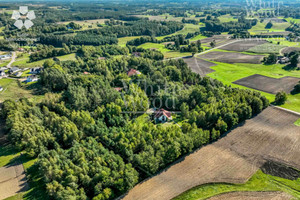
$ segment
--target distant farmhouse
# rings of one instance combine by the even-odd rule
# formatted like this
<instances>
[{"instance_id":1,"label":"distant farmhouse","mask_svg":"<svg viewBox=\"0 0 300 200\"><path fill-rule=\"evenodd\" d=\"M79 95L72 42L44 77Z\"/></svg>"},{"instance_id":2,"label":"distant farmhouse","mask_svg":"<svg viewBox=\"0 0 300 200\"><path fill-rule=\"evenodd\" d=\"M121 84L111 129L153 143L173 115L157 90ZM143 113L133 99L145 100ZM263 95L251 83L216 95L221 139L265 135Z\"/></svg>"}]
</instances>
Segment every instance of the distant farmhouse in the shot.
<instances>
[{"instance_id":1,"label":"distant farmhouse","mask_svg":"<svg viewBox=\"0 0 300 200\"><path fill-rule=\"evenodd\" d=\"M130 77L135 75L139 75L142 73L140 72L139 71L134 69L130 69L127 73L128 76Z\"/></svg>"},{"instance_id":2,"label":"distant farmhouse","mask_svg":"<svg viewBox=\"0 0 300 200\"><path fill-rule=\"evenodd\" d=\"M0 70L0 79L4 77L6 77L5 71L4 70Z\"/></svg>"},{"instance_id":3,"label":"distant farmhouse","mask_svg":"<svg viewBox=\"0 0 300 200\"><path fill-rule=\"evenodd\" d=\"M168 111L163 109L159 109L159 110L154 111L154 119L156 123L160 123L158 122L162 123L172 120L171 112Z\"/></svg>"},{"instance_id":4,"label":"distant farmhouse","mask_svg":"<svg viewBox=\"0 0 300 200\"><path fill-rule=\"evenodd\" d=\"M12 69L11 67L9 71L11 75L12 74L13 74L19 71L21 71L21 69L17 67L12 67Z\"/></svg>"},{"instance_id":5,"label":"distant farmhouse","mask_svg":"<svg viewBox=\"0 0 300 200\"><path fill-rule=\"evenodd\" d=\"M35 82L39 80L38 76L36 75L31 75L27 77L26 81L27 83L30 82Z\"/></svg>"},{"instance_id":6,"label":"distant farmhouse","mask_svg":"<svg viewBox=\"0 0 300 200\"><path fill-rule=\"evenodd\" d=\"M30 71L31 74L39 74L43 71L43 67L34 67L36 68L31 68Z\"/></svg>"},{"instance_id":7,"label":"distant farmhouse","mask_svg":"<svg viewBox=\"0 0 300 200\"><path fill-rule=\"evenodd\" d=\"M7 54L5 55L0 55L0 60L7 60L11 58L11 55Z\"/></svg>"}]
</instances>

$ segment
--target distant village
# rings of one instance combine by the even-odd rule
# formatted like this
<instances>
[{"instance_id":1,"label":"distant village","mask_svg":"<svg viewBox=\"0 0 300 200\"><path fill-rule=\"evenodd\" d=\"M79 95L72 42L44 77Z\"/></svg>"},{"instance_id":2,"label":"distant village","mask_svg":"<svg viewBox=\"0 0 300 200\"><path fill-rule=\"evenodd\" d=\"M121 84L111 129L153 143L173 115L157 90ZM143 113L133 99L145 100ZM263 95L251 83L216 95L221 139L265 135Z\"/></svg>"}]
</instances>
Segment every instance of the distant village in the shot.
<instances>
[{"instance_id":1,"label":"distant village","mask_svg":"<svg viewBox=\"0 0 300 200\"><path fill-rule=\"evenodd\" d=\"M25 68L20 68L17 66L12 66L14 65L10 66L6 66L0 67L0 79L4 78L17 79L21 82L27 83L39 81L39 74L42 72L43 68L43 67ZM0 55L0 61L6 61L12 59L12 53L8 53L10 54ZM0 84L0 92L4 90L2 86ZM28 70L30 70L29 72L28 74Z\"/></svg>"}]
</instances>

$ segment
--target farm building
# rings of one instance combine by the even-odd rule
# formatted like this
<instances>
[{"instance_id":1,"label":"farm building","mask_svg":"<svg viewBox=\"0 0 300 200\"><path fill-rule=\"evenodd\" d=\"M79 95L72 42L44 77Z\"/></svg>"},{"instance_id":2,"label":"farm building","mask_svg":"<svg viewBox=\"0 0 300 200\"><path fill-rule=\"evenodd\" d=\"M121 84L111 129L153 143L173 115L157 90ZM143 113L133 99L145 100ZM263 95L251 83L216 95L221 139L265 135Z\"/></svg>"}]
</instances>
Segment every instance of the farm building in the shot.
<instances>
[{"instance_id":1,"label":"farm building","mask_svg":"<svg viewBox=\"0 0 300 200\"><path fill-rule=\"evenodd\" d=\"M5 55L0 55L0 60L7 60L11 58L11 55L7 54Z\"/></svg>"},{"instance_id":2,"label":"farm building","mask_svg":"<svg viewBox=\"0 0 300 200\"><path fill-rule=\"evenodd\" d=\"M31 74L38 74L42 72L43 71L43 67L34 67L36 68L31 68L30 71Z\"/></svg>"},{"instance_id":3,"label":"farm building","mask_svg":"<svg viewBox=\"0 0 300 200\"><path fill-rule=\"evenodd\" d=\"M163 109L159 109L155 111L154 114L154 118L155 122L160 123L158 122L162 123L166 122L170 120L172 120L171 112L168 111Z\"/></svg>"},{"instance_id":4,"label":"farm building","mask_svg":"<svg viewBox=\"0 0 300 200\"><path fill-rule=\"evenodd\" d=\"M21 72L17 72L13 74L13 75L17 77L21 77L23 73Z\"/></svg>"},{"instance_id":5,"label":"farm building","mask_svg":"<svg viewBox=\"0 0 300 200\"><path fill-rule=\"evenodd\" d=\"M279 56L278 61L280 64L285 64L289 62L291 60L287 57L280 57Z\"/></svg>"},{"instance_id":6,"label":"farm building","mask_svg":"<svg viewBox=\"0 0 300 200\"><path fill-rule=\"evenodd\" d=\"M117 87L113 89L119 92L120 92L124 89L120 87Z\"/></svg>"},{"instance_id":7,"label":"farm building","mask_svg":"<svg viewBox=\"0 0 300 200\"><path fill-rule=\"evenodd\" d=\"M142 73L140 72L139 71L134 69L130 69L127 73L128 76L130 77L135 75L139 75Z\"/></svg>"},{"instance_id":8,"label":"farm building","mask_svg":"<svg viewBox=\"0 0 300 200\"><path fill-rule=\"evenodd\" d=\"M39 79L37 75L31 75L27 77L26 81L27 83L30 82L35 82L39 80L37 79Z\"/></svg>"},{"instance_id":9,"label":"farm building","mask_svg":"<svg viewBox=\"0 0 300 200\"><path fill-rule=\"evenodd\" d=\"M22 69L20 69L17 67L13 67L9 69L10 74L16 73L17 72L21 70Z\"/></svg>"}]
</instances>

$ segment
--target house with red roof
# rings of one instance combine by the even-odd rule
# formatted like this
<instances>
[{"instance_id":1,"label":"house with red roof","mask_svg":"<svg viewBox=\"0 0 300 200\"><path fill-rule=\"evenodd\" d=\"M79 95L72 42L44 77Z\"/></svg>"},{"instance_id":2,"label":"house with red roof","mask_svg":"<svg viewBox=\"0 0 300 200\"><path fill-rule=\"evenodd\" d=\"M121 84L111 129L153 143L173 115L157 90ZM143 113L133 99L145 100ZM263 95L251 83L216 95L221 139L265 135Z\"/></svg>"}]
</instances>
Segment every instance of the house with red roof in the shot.
<instances>
[{"instance_id":1,"label":"house with red roof","mask_svg":"<svg viewBox=\"0 0 300 200\"><path fill-rule=\"evenodd\" d=\"M135 75L139 75L142 73L140 72L139 71L134 69L130 69L127 73L128 76L130 77Z\"/></svg>"},{"instance_id":2,"label":"house with red roof","mask_svg":"<svg viewBox=\"0 0 300 200\"><path fill-rule=\"evenodd\" d=\"M172 120L171 112L168 111L164 109L159 109L155 111L154 114L154 120L157 122L162 122L162 123L166 122L170 120Z\"/></svg>"}]
</instances>

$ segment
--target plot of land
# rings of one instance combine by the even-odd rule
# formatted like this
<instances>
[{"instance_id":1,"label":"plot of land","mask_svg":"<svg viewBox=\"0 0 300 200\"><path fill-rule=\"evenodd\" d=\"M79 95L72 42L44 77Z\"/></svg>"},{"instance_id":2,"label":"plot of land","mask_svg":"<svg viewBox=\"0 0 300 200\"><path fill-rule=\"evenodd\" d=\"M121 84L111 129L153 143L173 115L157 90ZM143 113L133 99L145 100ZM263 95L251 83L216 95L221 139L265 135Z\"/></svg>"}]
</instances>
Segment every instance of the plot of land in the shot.
<instances>
[{"instance_id":1,"label":"plot of land","mask_svg":"<svg viewBox=\"0 0 300 200\"><path fill-rule=\"evenodd\" d=\"M201 76L205 76L205 75L214 71L214 70L209 67L216 66L216 64L199 58L194 57L190 57L188 58L184 58L185 63L186 62L193 72L200 74Z\"/></svg>"},{"instance_id":2,"label":"plot of land","mask_svg":"<svg viewBox=\"0 0 300 200\"><path fill-rule=\"evenodd\" d=\"M300 51L300 48L298 47L288 47L283 49L282 49L281 53L284 54L288 54L294 51Z\"/></svg>"},{"instance_id":3,"label":"plot of land","mask_svg":"<svg viewBox=\"0 0 300 200\"><path fill-rule=\"evenodd\" d=\"M17 165L7 166L0 168L0 199L4 199L17 194L17 193L26 191L28 188L28 186L26 182L26 178L23 166L21 164Z\"/></svg>"},{"instance_id":4,"label":"plot of land","mask_svg":"<svg viewBox=\"0 0 300 200\"><path fill-rule=\"evenodd\" d=\"M216 196L208 199L209 200L250 200L287 200L292 199L292 196L288 194L281 192L230 192L232 193L228 193Z\"/></svg>"},{"instance_id":5,"label":"plot of land","mask_svg":"<svg viewBox=\"0 0 300 200\"><path fill-rule=\"evenodd\" d=\"M212 51L205 54L200 55L199 57L204 59L208 59L208 60L226 63L246 63L259 64L263 58L265 56L261 55L253 55L245 54L234 52L224 52L216 51Z\"/></svg>"},{"instance_id":6,"label":"plot of land","mask_svg":"<svg viewBox=\"0 0 300 200\"><path fill-rule=\"evenodd\" d=\"M216 46L219 46L226 43L230 40L229 35L215 35L212 37L208 37L204 39L201 39L201 43L205 46L210 46L210 44L213 40L214 41L216 42Z\"/></svg>"},{"instance_id":7,"label":"plot of land","mask_svg":"<svg viewBox=\"0 0 300 200\"><path fill-rule=\"evenodd\" d=\"M243 41L238 41L234 43L230 44L220 48L221 49L231 51L236 51L240 52L247 51L247 50L256 46L259 45L266 43L268 41L262 40L241 40Z\"/></svg>"},{"instance_id":8,"label":"plot of land","mask_svg":"<svg viewBox=\"0 0 300 200\"><path fill-rule=\"evenodd\" d=\"M275 94L281 91L286 91L284 92L290 93L294 88L294 87L300 80L299 78L291 77L285 77L278 79L265 76L257 74L254 75L250 76L249 76L245 78L238 80L234 82L233 83L244 86L254 89L273 94Z\"/></svg>"},{"instance_id":9,"label":"plot of land","mask_svg":"<svg viewBox=\"0 0 300 200\"><path fill-rule=\"evenodd\" d=\"M154 199L167 200L171 199L188 190L196 186L208 183L218 183L222 182L233 183L245 183L266 161L270 160L278 162L295 168L300 169L300 162L299 158L300 152L300 128L293 124L300 116L274 107L270 107L254 118L245 122L245 124L231 131L227 136L212 144L204 147L188 156L182 161L172 166L158 175L141 183L133 188L123 199L128 200L152 200Z\"/></svg>"},{"instance_id":10,"label":"plot of land","mask_svg":"<svg viewBox=\"0 0 300 200\"><path fill-rule=\"evenodd\" d=\"M252 47L246 51L249 51L247 52L260 53L280 53L280 50L286 47L281 45L270 43L266 43Z\"/></svg>"}]
</instances>

